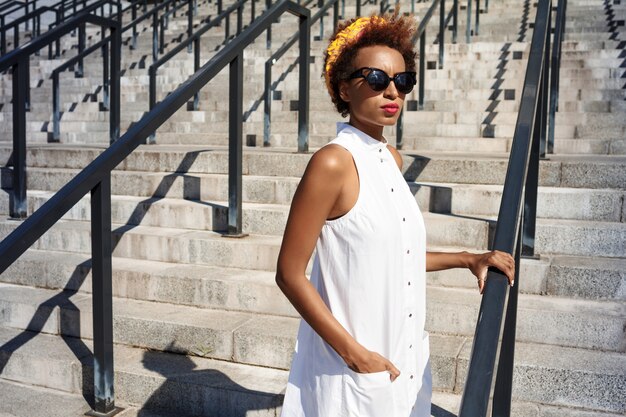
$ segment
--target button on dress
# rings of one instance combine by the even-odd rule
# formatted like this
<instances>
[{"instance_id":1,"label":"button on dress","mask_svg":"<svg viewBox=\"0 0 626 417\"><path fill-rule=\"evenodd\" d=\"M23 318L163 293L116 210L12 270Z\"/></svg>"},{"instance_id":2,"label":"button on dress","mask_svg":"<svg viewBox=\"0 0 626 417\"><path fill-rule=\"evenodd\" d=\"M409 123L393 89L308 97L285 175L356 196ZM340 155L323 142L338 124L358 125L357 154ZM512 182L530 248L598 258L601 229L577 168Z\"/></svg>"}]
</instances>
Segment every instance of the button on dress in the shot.
<instances>
[{"instance_id":1,"label":"button on dress","mask_svg":"<svg viewBox=\"0 0 626 417\"><path fill-rule=\"evenodd\" d=\"M426 238L423 217L411 192L385 142L381 142L344 123L338 123L338 137L329 143L342 146L351 153L359 176L359 196L353 208L342 217L326 221L319 236L310 280L334 316L355 339L367 349L378 353L391 361L402 374L392 383L387 371L366 374L352 371L338 354L303 319L300 324L282 411L281 417L430 417L432 385L429 358L429 334L424 331L425 313Z\"/></svg>"}]
</instances>

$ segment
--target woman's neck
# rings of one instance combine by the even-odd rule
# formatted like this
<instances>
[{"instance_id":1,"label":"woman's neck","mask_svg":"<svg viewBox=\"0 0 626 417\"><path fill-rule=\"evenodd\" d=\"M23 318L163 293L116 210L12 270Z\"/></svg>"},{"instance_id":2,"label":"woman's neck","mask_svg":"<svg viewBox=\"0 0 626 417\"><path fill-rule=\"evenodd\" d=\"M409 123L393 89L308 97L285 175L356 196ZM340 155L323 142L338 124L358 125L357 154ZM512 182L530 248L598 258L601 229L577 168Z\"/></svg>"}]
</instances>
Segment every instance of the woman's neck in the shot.
<instances>
[{"instance_id":1,"label":"woman's neck","mask_svg":"<svg viewBox=\"0 0 626 417\"><path fill-rule=\"evenodd\" d=\"M362 132L375 139L379 141L384 142L383 131L383 126L370 125L362 123L358 120L352 117L351 117L348 123Z\"/></svg>"}]
</instances>

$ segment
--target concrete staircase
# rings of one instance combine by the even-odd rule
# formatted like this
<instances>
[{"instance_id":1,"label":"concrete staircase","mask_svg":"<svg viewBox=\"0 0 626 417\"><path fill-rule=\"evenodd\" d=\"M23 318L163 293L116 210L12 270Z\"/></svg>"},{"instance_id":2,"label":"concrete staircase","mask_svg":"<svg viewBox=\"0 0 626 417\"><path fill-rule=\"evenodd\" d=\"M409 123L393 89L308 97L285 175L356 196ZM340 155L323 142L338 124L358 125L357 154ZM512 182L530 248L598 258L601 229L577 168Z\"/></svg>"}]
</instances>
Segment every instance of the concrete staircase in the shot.
<instances>
[{"instance_id":1,"label":"concrete staircase","mask_svg":"<svg viewBox=\"0 0 626 417\"><path fill-rule=\"evenodd\" d=\"M298 315L274 283L275 262L292 195L311 154L295 154L297 114L290 110L297 97L297 69L290 70L296 50L275 64L274 79L283 78L273 98L272 147L262 148L262 106L258 106L267 51L262 38L246 51L244 105L246 142L243 165L244 230L251 235L242 239L224 238L227 192L227 72L221 74L201 91L200 111L180 110L156 132L157 145L142 146L112 173L114 241L113 277L116 403L126 408L122 416L274 416L279 413L299 321ZM626 6L587 0L570 0L562 59L561 86L554 155L541 162L536 250L541 259L522 260L513 397L513 416L614 417L626 413L626 174L624 60ZM425 111L406 111L403 154L406 178L425 216L430 250L486 250L497 214L522 87L535 10L531 1L491 3L489 12L481 15L480 32L469 45L464 43L462 25L456 46L447 35L444 69L436 66L437 48L429 37ZM92 377L92 337L89 202L86 197L0 277L0 416L79 416L88 410ZM63 60L53 62L34 57L31 80L33 108L29 115L28 182L29 209L33 212L108 145L108 115L98 109L101 70L95 57L87 61L84 79L63 78L61 144L47 143L50 130L51 94L46 74ZM456 416L464 383L480 299L473 277L466 271L454 270L428 274L427 328L430 332L434 383L433 416ZM147 71L140 62L150 65L150 31L145 31L136 51L123 50L122 128L137 120L147 109ZM338 115L332 109L321 79L323 41L312 41L310 146L315 149L334 137ZM183 81L193 70L192 57L184 53L159 72L160 98ZM8 219L8 192L0 192L0 237L4 237L20 223ZM293 32L296 19L286 15L273 32L274 50ZM2 121L11 121L9 75L0 76ZM6 165L11 156L10 123L0 123L0 160ZM207 37L203 60L223 42L223 27ZM186 20L172 19L166 38L172 47ZM11 169L2 169L2 189L10 188ZM214 5L201 3L201 14L214 14ZM354 6L346 3L346 16L354 16ZM396 133L391 127L386 134L392 144ZM418 4L417 14L422 16L428 5ZM73 38L63 47L70 52Z\"/></svg>"}]
</instances>

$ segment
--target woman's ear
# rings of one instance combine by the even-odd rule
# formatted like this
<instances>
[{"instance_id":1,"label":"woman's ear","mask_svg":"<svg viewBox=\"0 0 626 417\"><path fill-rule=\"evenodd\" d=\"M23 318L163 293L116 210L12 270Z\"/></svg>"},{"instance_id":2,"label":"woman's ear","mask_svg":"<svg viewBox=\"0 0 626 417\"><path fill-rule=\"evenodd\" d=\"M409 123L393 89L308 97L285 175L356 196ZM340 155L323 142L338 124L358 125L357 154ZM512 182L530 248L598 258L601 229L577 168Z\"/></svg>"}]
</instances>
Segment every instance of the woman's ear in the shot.
<instances>
[{"instance_id":1,"label":"woman's ear","mask_svg":"<svg viewBox=\"0 0 626 417\"><path fill-rule=\"evenodd\" d=\"M348 81L340 81L339 86L339 95L342 100L347 103L350 102L349 88L349 84Z\"/></svg>"}]
</instances>

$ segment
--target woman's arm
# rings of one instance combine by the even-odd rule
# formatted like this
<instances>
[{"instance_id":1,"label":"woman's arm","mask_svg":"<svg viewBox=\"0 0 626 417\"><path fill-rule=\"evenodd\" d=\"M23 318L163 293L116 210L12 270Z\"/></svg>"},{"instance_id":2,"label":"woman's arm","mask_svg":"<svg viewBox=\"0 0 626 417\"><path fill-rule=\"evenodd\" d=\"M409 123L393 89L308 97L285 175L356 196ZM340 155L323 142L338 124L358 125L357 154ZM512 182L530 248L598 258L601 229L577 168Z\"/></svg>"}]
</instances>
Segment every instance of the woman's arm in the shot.
<instances>
[{"instance_id":1,"label":"woman's arm","mask_svg":"<svg viewBox=\"0 0 626 417\"><path fill-rule=\"evenodd\" d=\"M481 294L483 293L485 280L487 273L489 267L495 267L504 273L507 277L511 286L514 286L515 267L515 263L513 258L510 254L499 251L492 251L480 254L474 254L466 252L453 253L437 252L427 252L426 257L426 268L427 272L436 271L454 268L468 268L478 278L478 286Z\"/></svg>"},{"instance_id":2,"label":"woman's arm","mask_svg":"<svg viewBox=\"0 0 626 417\"><path fill-rule=\"evenodd\" d=\"M349 367L357 372L367 373L388 370L393 381L399 372L392 363L377 353L369 351L359 344L335 318L305 275L306 268L325 220L343 214L350 209L351 205L346 206L346 185L351 178L358 179L350 153L339 146L330 145L319 150L312 158L304 174L293 199L278 259L276 279L277 284L303 318L344 360Z\"/></svg>"}]
</instances>

